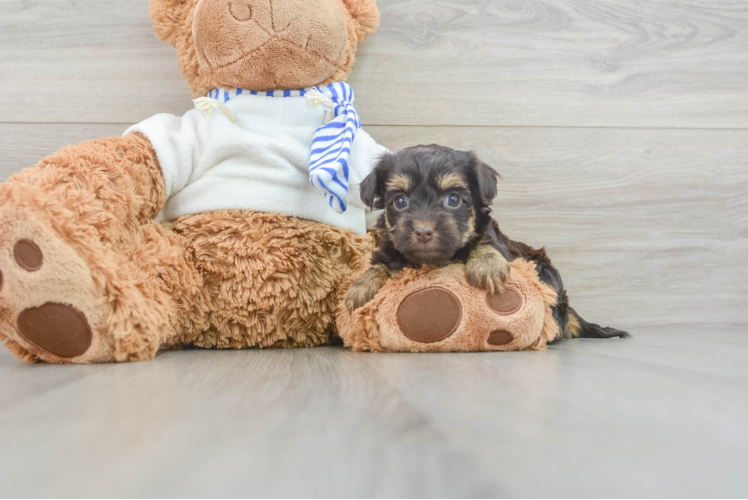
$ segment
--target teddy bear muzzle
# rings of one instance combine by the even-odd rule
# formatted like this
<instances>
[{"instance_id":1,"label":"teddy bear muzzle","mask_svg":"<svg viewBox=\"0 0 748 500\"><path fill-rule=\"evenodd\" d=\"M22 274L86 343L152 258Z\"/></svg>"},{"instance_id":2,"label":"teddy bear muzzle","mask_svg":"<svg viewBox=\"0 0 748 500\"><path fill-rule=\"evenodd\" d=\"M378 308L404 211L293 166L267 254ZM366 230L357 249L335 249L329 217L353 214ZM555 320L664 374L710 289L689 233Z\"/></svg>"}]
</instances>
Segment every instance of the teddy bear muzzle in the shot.
<instances>
[{"instance_id":1,"label":"teddy bear muzzle","mask_svg":"<svg viewBox=\"0 0 748 500\"><path fill-rule=\"evenodd\" d=\"M318 0L294 0L281 2L264 0L201 0L195 11L192 27L198 61L202 70L212 73L215 79L231 86L258 91L284 89L298 89L315 85L329 77L345 60L348 38L347 14L341 3Z\"/></svg>"}]
</instances>

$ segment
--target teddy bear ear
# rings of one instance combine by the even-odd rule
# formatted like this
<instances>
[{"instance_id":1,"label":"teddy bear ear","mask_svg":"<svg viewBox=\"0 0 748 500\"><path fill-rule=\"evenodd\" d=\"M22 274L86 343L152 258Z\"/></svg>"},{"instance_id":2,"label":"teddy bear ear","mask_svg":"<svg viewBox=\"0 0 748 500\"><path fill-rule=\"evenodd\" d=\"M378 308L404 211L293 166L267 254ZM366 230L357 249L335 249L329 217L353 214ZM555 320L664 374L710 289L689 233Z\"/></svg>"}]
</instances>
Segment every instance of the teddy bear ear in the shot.
<instances>
[{"instance_id":1,"label":"teddy bear ear","mask_svg":"<svg viewBox=\"0 0 748 500\"><path fill-rule=\"evenodd\" d=\"M359 42L364 41L368 35L372 34L378 29L380 18L380 14L375 0L342 0L349 13L356 23L356 31Z\"/></svg>"},{"instance_id":2,"label":"teddy bear ear","mask_svg":"<svg viewBox=\"0 0 748 500\"><path fill-rule=\"evenodd\" d=\"M185 18L191 4L196 3L196 0L150 0L149 11L149 15L153 22L154 30L160 40L175 46L176 37L180 29L184 27Z\"/></svg>"}]
</instances>

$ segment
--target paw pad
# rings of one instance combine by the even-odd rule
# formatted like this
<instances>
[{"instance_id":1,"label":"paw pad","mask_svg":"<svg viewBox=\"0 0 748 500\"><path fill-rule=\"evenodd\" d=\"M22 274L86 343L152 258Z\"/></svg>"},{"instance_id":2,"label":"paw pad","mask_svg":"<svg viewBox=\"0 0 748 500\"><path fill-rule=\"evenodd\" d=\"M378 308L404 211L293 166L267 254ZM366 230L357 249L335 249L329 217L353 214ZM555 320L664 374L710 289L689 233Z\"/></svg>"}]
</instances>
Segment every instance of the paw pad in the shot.
<instances>
[{"instance_id":1,"label":"paw pad","mask_svg":"<svg viewBox=\"0 0 748 500\"><path fill-rule=\"evenodd\" d=\"M510 343L514 340L514 336L509 332L505 330L493 330L490 334L487 340L488 344L496 346L501 346L506 345Z\"/></svg>"},{"instance_id":2,"label":"paw pad","mask_svg":"<svg viewBox=\"0 0 748 500\"><path fill-rule=\"evenodd\" d=\"M523 304L522 296L513 288L506 288L501 292L487 295L487 303L489 308L498 314L503 315L510 315L519 311Z\"/></svg>"},{"instance_id":3,"label":"paw pad","mask_svg":"<svg viewBox=\"0 0 748 500\"><path fill-rule=\"evenodd\" d=\"M43 255L40 248L33 241L26 239L22 239L17 242L14 248L14 257L19 266L27 271L32 272L39 270L42 266L43 262Z\"/></svg>"},{"instance_id":4,"label":"paw pad","mask_svg":"<svg viewBox=\"0 0 748 500\"><path fill-rule=\"evenodd\" d=\"M92 331L84 314L74 307L64 304L48 302L39 307L25 309L18 317L18 330L26 340L51 353L66 358L71 358L79 356L86 352L92 341Z\"/></svg>"},{"instance_id":5,"label":"paw pad","mask_svg":"<svg viewBox=\"0 0 748 500\"><path fill-rule=\"evenodd\" d=\"M440 287L433 287L414 292L403 300L397 312L397 322L399 328L405 336L414 341L422 343L432 343L441 341L453 335L461 323L462 317L462 307L459 300L452 292Z\"/></svg>"}]
</instances>

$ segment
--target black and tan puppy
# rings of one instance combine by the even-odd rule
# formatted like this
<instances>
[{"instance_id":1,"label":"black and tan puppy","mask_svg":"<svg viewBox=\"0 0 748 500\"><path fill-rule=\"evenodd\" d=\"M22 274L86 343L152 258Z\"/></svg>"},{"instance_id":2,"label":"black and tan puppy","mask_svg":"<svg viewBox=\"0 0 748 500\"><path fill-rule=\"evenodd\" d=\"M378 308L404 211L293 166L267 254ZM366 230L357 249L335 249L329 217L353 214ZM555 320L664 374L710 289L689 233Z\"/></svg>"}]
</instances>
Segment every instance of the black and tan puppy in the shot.
<instances>
[{"instance_id":1,"label":"black and tan puppy","mask_svg":"<svg viewBox=\"0 0 748 500\"><path fill-rule=\"evenodd\" d=\"M556 290L559 298L552 310L560 331L558 338L585 337L603 338L628 336L626 332L593 324L582 319L569 305L560 275L543 249L537 250L523 243L511 240L500 231L498 224L491 216L490 206L497 193L498 174L473 154L436 145L414 147L383 157L372 173L362 182L360 190L363 202L375 209L384 210L377 223L379 245L372 257L372 267L353 283L346 296L346 305L351 312L370 301L391 276L406 267L419 268L424 265L441 266L456 262L465 263L468 283L477 288L494 291L502 288L509 272L509 262L518 258L535 262L541 280Z\"/></svg>"}]
</instances>

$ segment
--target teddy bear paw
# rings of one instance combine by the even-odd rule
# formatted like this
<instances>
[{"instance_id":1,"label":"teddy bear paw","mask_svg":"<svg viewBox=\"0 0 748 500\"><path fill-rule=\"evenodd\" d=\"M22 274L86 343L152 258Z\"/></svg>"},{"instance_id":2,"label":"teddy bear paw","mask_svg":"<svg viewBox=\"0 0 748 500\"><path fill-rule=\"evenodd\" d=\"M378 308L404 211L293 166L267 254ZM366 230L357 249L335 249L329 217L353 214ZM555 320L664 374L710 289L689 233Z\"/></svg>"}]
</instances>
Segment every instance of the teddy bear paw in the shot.
<instances>
[{"instance_id":1,"label":"teddy bear paw","mask_svg":"<svg viewBox=\"0 0 748 500\"><path fill-rule=\"evenodd\" d=\"M521 294L513 287L505 287L500 291L486 294L485 305L482 315L489 317L484 326L479 322L470 325L466 328L461 328L464 321L470 321L481 315L480 311L465 311L465 301L446 288L438 287L429 287L417 291L407 296L399 306L397 314L397 326L401 333L410 340L422 344L446 343L443 346L449 350L489 350L493 347L507 346L515 340L515 336L505 324L509 318L522 308L524 300ZM457 339L448 340L456 334ZM491 316L496 318L490 322Z\"/></svg>"},{"instance_id":2,"label":"teddy bear paw","mask_svg":"<svg viewBox=\"0 0 748 500\"><path fill-rule=\"evenodd\" d=\"M511 351L529 349L542 349L557 327L549 307L556 301L556 293L539 280L534 264L515 260L508 271L509 276L499 289L492 291L477 289L469 284L465 267L458 265L429 270L406 270L384 286L381 292L355 316L343 314L338 324L341 338L355 350L407 352L488 351Z\"/></svg>"},{"instance_id":3,"label":"teddy bear paw","mask_svg":"<svg viewBox=\"0 0 748 500\"><path fill-rule=\"evenodd\" d=\"M488 294L486 298L486 302L489 310L500 316L510 316L520 311L523 305L524 300L522 296L516 289L507 287L498 293ZM511 344L515 339L515 335L506 328L499 328L491 331L485 341L491 346L505 346Z\"/></svg>"},{"instance_id":4,"label":"teddy bear paw","mask_svg":"<svg viewBox=\"0 0 748 500\"><path fill-rule=\"evenodd\" d=\"M80 256L47 224L27 210L7 209L0 213L0 341L5 340L5 346L14 354L25 361L31 362L41 360L58 363L95 361L96 356L109 349L102 344L101 336L96 336L96 325L102 323L102 308L97 306L95 285L88 267Z\"/></svg>"}]
</instances>

